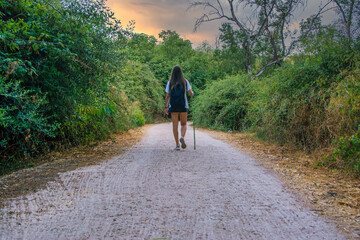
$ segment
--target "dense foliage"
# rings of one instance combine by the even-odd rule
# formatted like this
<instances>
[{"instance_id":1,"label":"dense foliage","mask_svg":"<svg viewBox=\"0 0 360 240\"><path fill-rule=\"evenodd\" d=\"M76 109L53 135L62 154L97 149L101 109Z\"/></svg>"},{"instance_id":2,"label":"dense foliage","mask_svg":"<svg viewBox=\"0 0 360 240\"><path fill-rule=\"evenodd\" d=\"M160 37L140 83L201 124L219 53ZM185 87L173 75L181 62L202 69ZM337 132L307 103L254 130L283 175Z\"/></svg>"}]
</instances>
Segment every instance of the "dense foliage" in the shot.
<instances>
[{"instance_id":1,"label":"dense foliage","mask_svg":"<svg viewBox=\"0 0 360 240\"><path fill-rule=\"evenodd\" d=\"M205 87L205 83L232 73L232 67L227 73L219 68L227 54L215 53L207 43L194 50L190 41L182 39L175 31L165 30L159 34L160 42L154 37L143 34L132 33L133 22L125 29L106 5L104 0L99 1L55 0L6 0L0 2L0 19L1 23L0 56L0 174L4 172L22 167L26 164L24 159L35 157L43 153L81 144L87 144L107 138L111 133L142 125L153 120L156 115L162 114L163 106L164 88L174 65L182 65L186 78L191 81L193 89L197 92Z\"/></svg>"},{"instance_id":2,"label":"dense foliage","mask_svg":"<svg viewBox=\"0 0 360 240\"><path fill-rule=\"evenodd\" d=\"M282 66L263 76L249 81L247 75L234 76L223 80L210 83L195 102L195 121L200 125L222 129L229 129L253 131L261 138L271 141L276 141L283 144L292 144L309 152L319 149L333 148L333 154L325 155L322 163L335 167L351 169L360 174L359 136L360 126L360 118L359 41L350 42L331 27L320 31L311 40L307 39L303 41L304 53L289 57Z\"/></svg>"},{"instance_id":3,"label":"dense foliage","mask_svg":"<svg viewBox=\"0 0 360 240\"><path fill-rule=\"evenodd\" d=\"M0 53L1 57L0 68L1 75L0 90L0 137L0 172L22 165L16 159L35 156L45 151L65 146L88 143L106 138L112 132L142 125L146 120L151 120L153 114L158 113L162 99L160 85L148 67L134 62L129 62L124 52L129 36L129 31L123 29L119 21L115 19L103 1L48 1L10 0L1 2L1 30Z\"/></svg>"},{"instance_id":4,"label":"dense foliage","mask_svg":"<svg viewBox=\"0 0 360 240\"><path fill-rule=\"evenodd\" d=\"M222 80L216 81L209 85L196 100L193 108L194 110L194 118L198 124L223 130L233 129L238 130L246 128L247 126L245 117L249 108L249 104L253 94L250 77L246 75L236 75L234 76L230 76Z\"/></svg>"},{"instance_id":5,"label":"dense foliage","mask_svg":"<svg viewBox=\"0 0 360 240\"><path fill-rule=\"evenodd\" d=\"M162 114L164 103L164 88L174 65L180 65L195 92L195 99L190 101L190 116L198 125L225 130L244 130L254 132L263 139L291 144L310 152L316 149L333 149L323 160L323 164L350 169L360 174L359 144L360 140L360 67L359 14L358 0L335 1L341 22L345 24L345 31L339 25L323 26L319 18L310 18L302 21L298 39L293 39L291 49L297 48L297 54L290 55L289 46L283 45L290 33L285 31L287 20L295 8L279 5L278 1L260 2L259 24L264 23L256 35L225 22L219 30L219 45L215 50L205 41L194 50L191 42L182 38L175 31L165 30L158 34L159 40L143 33L133 33L133 22L125 29L106 6L104 0L2 0L0 6L0 174L25 166L25 160L47 152L81 144L93 143L106 138L115 132L142 125L153 120L155 116ZM271 15L266 13L269 6L277 6ZM281 15L284 11L290 15Z\"/></svg>"}]
</instances>

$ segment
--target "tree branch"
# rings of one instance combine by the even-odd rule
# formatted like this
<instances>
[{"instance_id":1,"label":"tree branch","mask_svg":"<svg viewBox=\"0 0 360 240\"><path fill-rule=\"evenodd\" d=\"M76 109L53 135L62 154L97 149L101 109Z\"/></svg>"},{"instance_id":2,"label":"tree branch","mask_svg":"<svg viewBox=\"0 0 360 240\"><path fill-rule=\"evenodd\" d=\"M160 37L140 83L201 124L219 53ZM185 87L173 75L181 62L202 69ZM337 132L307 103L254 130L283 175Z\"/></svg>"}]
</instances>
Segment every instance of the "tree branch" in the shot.
<instances>
[{"instance_id":1,"label":"tree branch","mask_svg":"<svg viewBox=\"0 0 360 240\"><path fill-rule=\"evenodd\" d=\"M266 68L270 66L280 62L284 60L285 57L284 57L277 59L265 65L255 76L255 77L259 77L265 70Z\"/></svg>"},{"instance_id":2,"label":"tree branch","mask_svg":"<svg viewBox=\"0 0 360 240\"><path fill-rule=\"evenodd\" d=\"M196 7L203 6L204 9L209 9L211 10L207 13L209 14L204 14L199 18L196 20L193 31L194 31L195 33L202 23L206 22L210 22L216 20L222 19L224 18L231 21L231 18L225 15L223 9L219 0L217 0L218 5L219 3L219 8L208 2L196 2L190 3L190 6L186 9L188 10Z\"/></svg>"},{"instance_id":3,"label":"tree branch","mask_svg":"<svg viewBox=\"0 0 360 240\"><path fill-rule=\"evenodd\" d=\"M343 17L343 20L346 27L346 34L348 39L351 40L351 30L352 16L354 8L355 0L351 0L349 11L349 15L347 19L346 14L344 9L341 5L341 2L338 0L334 0L334 1L338 7Z\"/></svg>"},{"instance_id":4,"label":"tree branch","mask_svg":"<svg viewBox=\"0 0 360 240\"><path fill-rule=\"evenodd\" d=\"M296 43L297 43L301 40L299 38L298 40L292 41L286 53L282 57L275 60L271 62L266 64L255 76L255 77L259 77L265 70L268 67L282 61L290 55ZM331 3L331 0L321 8L320 9L317 14L313 17L309 28L305 34L305 37L313 30L312 27L315 22L316 19L322 14L324 9Z\"/></svg>"},{"instance_id":5,"label":"tree branch","mask_svg":"<svg viewBox=\"0 0 360 240\"><path fill-rule=\"evenodd\" d=\"M196 32L198 28L199 28L202 23L209 22L216 20L222 19L227 17L224 16L209 18L210 17L206 14L204 14L204 15L196 20L194 27L193 32Z\"/></svg>"},{"instance_id":6,"label":"tree branch","mask_svg":"<svg viewBox=\"0 0 360 240\"><path fill-rule=\"evenodd\" d=\"M250 39L254 39L254 38L259 36L261 33L263 29L267 24L268 26L268 20L269 16L272 12L274 8L275 4L275 1L273 4L271 7L271 8L268 14L267 13L266 7L266 3L265 1L265 6L263 6L265 15L266 17L262 23L256 34L251 35L250 38Z\"/></svg>"},{"instance_id":7,"label":"tree branch","mask_svg":"<svg viewBox=\"0 0 360 240\"><path fill-rule=\"evenodd\" d=\"M249 33L248 29L246 29L242 23L238 20L235 14L233 3L233 0L228 0L228 2L230 6L231 16L232 16L231 20L235 22L238 27L244 32L247 34L245 35L249 35Z\"/></svg>"}]
</instances>

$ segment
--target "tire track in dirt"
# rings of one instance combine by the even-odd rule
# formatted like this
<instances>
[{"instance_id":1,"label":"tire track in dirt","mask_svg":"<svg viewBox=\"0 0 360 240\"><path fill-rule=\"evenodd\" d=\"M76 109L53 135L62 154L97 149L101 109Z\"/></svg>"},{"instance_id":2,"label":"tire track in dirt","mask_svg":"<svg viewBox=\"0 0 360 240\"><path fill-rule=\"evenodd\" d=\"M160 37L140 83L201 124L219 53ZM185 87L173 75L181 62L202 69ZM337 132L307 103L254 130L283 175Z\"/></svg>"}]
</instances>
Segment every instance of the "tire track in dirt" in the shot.
<instances>
[{"instance_id":1,"label":"tire track in dirt","mask_svg":"<svg viewBox=\"0 0 360 240\"><path fill-rule=\"evenodd\" d=\"M177 152L173 151L173 141L170 123L152 126L142 141L125 153L99 164L59 174L59 181L49 183L46 189L8 201L0 212L0 239L106 239L150 239L154 238L175 239L345 239L334 226L308 209L303 207L299 201L286 190L275 174L264 168L253 159L239 152L226 143L214 139L205 133L197 132L197 151L192 150L192 129L189 128L187 137L188 149Z\"/></svg>"}]
</instances>

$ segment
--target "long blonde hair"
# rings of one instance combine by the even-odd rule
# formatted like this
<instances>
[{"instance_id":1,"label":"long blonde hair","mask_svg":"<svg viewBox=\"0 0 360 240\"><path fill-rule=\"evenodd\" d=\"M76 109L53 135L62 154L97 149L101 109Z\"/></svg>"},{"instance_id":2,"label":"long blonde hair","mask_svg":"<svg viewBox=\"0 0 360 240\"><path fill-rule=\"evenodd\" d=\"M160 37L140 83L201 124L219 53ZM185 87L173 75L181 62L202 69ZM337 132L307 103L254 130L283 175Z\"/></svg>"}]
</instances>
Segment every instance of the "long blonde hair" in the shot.
<instances>
[{"instance_id":1,"label":"long blonde hair","mask_svg":"<svg viewBox=\"0 0 360 240\"><path fill-rule=\"evenodd\" d=\"M183 73L180 66L174 66L172 70L172 71L170 79L170 90L174 87L178 86L176 85L181 85L183 88L185 94L186 90L186 81L183 75Z\"/></svg>"}]
</instances>

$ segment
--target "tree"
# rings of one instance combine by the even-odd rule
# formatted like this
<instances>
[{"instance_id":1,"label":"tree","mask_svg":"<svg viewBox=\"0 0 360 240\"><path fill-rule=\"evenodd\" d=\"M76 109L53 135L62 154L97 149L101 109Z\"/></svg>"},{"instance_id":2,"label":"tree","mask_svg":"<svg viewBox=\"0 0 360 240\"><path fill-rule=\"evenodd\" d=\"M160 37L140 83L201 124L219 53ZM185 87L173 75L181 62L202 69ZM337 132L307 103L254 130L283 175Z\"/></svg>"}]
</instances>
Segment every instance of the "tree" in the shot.
<instances>
[{"instance_id":1,"label":"tree","mask_svg":"<svg viewBox=\"0 0 360 240\"><path fill-rule=\"evenodd\" d=\"M348 40L351 41L353 40L360 35L360 0L333 0L333 1L337 7L341 17L342 23L345 27L345 35Z\"/></svg>"},{"instance_id":2,"label":"tree","mask_svg":"<svg viewBox=\"0 0 360 240\"><path fill-rule=\"evenodd\" d=\"M125 31L118 20L114 19L113 14L103 1L91 0L82 1L72 0L38 0L34 1L22 0L2 0L0 4L0 30L1 34L0 47L0 106L0 174L3 169L14 165L12 158L24 156L32 156L51 149L61 142L74 145L106 137L110 132L121 128L126 129L129 117L130 107L124 109L123 105L130 105L126 97L113 87L114 83L117 79L113 74L115 70L124 65L125 59L120 53L126 38Z\"/></svg>"},{"instance_id":3,"label":"tree","mask_svg":"<svg viewBox=\"0 0 360 240\"><path fill-rule=\"evenodd\" d=\"M179 34L174 31L168 30L163 30L159 35L159 38L163 39L162 40L160 44L160 54L164 54L169 60L173 61L184 61L192 55L193 51L191 43L189 40L185 40L181 38L180 38Z\"/></svg>"},{"instance_id":4,"label":"tree","mask_svg":"<svg viewBox=\"0 0 360 240\"><path fill-rule=\"evenodd\" d=\"M264 49L261 53L266 59L263 67L255 76L261 75L266 68L274 64L281 65L283 60L293 52L296 41L291 38L297 33L289 30L290 23L290 18L299 5L304 2L301 0L229 0L223 2L219 0L214 1L210 0L192 2L189 8L199 7L203 7L207 12L197 19L194 28L195 32L201 24L216 20L223 19L237 26L238 31L242 33L242 45L246 55L246 67L249 74L252 72L252 64L251 57L254 51L257 46L266 45L263 43L269 43L270 48ZM251 13L245 19L240 17L239 8ZM291 42L287 46L286 42L288 38Z\"/></svg>"},{"instance_id":5,"label":"tree","mask_svg":"<svg viewBox=\"0 0 360 240\"><path fill-rule=\"evenodd\" d=\"M229 74L235 74L242 71L246 72L247 68L247 63L246 58L247 58L245 50L246 46L244 45L245 41L243 41L244 35L239 31L233 29L232 25L228 23L223 23L220 29L221 33L219 39L222 44L220 53L223 65L223 71Z\"/></svg>"},{"instance_id":6,"label":"tree","mask_svg":"<svg viewBox=\"0 0 360 240\"><path fill-rule=\"evenodd\" d=\"M138 60L143 63L147 63L152 59L154 58L156 45L157 41L155 37L142 33L139 34L135 32L127 43L127 55L130 59L134 60Z\"/></svg>"}]
</instances>

